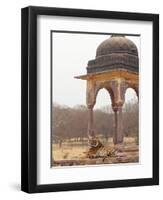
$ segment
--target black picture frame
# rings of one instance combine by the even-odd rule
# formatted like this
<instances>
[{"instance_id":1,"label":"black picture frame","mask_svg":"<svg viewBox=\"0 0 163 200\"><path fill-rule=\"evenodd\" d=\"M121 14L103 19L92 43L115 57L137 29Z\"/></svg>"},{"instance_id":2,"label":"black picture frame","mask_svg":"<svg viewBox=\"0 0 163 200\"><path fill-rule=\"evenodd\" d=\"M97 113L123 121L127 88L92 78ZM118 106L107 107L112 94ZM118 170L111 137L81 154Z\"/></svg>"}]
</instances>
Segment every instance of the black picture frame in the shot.
<instances>
[{"instance_id":1,"label":"black picture frame","mask_svg":"<svg viewBox=\"0 0 163 200\"><path fill-rule=\"evenodd\" d=\"M159 15L157 14L131 13L93 10L71 9L61 8L39 7L31 6L30 7L22 8L21 15L21 90L21 159L21 190L29 193L63 191L73 190L94 189L106 188L125 187L137 186L158 185L159 183ZM71 183L56 184L38 185L37 182L37 15L47 15L79 17L110 19L136 20L145 21L151 21L153 24L153 178L147 178L124 180L102 181L89 182Z\"/></svg>"}]
</instances>

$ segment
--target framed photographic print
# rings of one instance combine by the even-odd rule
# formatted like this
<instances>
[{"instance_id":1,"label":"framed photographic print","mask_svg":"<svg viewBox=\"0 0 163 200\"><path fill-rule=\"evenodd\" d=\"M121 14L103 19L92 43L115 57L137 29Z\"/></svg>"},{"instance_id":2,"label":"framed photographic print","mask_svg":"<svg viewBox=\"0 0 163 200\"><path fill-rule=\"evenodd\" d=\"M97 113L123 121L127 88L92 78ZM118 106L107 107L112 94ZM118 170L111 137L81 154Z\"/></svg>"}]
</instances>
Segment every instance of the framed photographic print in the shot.
<instances>
[{"instance_id":1,"label":"framed photographic print","mask_svg":"<svg viewBox=\"0 0 163 200\"><path fill-rule=\"evenodd\" d=\"M21 163L22 190L29 193L42 192L123 187L153 185L159 185L159 16L155 14L134 13L88 10L42 7L30 7L22 8L22 91L22 150Z\"/></svg>"}]
</instances>

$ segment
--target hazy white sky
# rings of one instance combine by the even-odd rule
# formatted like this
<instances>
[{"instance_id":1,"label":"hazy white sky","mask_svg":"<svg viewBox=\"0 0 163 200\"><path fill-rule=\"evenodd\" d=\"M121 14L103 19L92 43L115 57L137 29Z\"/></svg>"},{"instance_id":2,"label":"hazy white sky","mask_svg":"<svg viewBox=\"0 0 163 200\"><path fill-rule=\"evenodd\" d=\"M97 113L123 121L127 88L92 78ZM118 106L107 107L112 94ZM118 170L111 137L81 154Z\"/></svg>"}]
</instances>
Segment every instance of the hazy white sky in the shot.
<instances>
[{"instance_id":1,"label":"hazy white sky","mask_svg":"<svg viewBox=\"0 0 163 200\"><path fill-rule=\"evenodd\" d=\"M57 33L53 32L53 42L52 46L53 50L52 58L53 62L52 68L53 72L53 82L52 86L53 94L53 102L56 103L63 104L69 106L73 106L82 104L86 105L86 80L75 79L74 76L86 74L86 69L88 61L95 58L97 48L99 44L110 36L106 35L83 34L61 33ZM99 108L106 105L111 104L110 95L104 90L100 90L97 96L97 100L95 108ZM125 36L133 41L136 45L140 54L140 52L140 37L132 36ZM136 94L132 89L128 89L126 93L126 102L133 98Z\"/></svg>"}]
</instances>

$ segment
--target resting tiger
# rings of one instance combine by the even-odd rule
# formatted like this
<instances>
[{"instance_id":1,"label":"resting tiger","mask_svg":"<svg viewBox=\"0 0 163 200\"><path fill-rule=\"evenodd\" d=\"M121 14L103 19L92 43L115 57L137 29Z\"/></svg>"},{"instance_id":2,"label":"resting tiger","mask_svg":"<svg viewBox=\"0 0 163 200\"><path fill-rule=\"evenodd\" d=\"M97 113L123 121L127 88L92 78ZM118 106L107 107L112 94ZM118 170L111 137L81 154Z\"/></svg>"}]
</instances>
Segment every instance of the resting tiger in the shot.
<instances>
[{"instance_id":1,"label":"resting tiger","mask_svg":"<svg viewBox=\"0 0 163 200\"><path fill-rule=\"evenodd\" d=\"M116 149L113 147L105 147L97 138L89 141L90 149L89 149L87 153L86 151L86 157L91 158L97 158L101 157L106 158L104 157L112 156L116 154Z\"/></svg>"}]
</instances>

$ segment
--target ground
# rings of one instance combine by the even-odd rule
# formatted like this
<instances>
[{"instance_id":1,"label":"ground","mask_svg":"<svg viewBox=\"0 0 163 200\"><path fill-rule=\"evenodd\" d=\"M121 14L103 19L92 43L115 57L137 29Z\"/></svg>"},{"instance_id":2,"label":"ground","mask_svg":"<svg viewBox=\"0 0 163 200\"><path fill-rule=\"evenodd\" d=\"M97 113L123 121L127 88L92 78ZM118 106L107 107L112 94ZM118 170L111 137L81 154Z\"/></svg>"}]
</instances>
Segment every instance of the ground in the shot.
<instances>
[{"instance_id":1,"label":"ground","mask_svg":"<svg viewBox=\"0 0 163 200\"><path fill-rule=\"evenodd\" d=\"M88 158L87 154L89 150L87 140L81 141L77 141L74 139L66 141L60 146L59 144L53 144L52 147L52 165L55 166L64 166L81 165L100 164L104 164L125 163L134 163L139 161L139 147L137 143L137 139L133 137L125 137L124 140L124 147L123 151L119 152L114 152L112 153L108 156L99 156L92 158ZM113 141L112 143L112 138L107 139L109 140L102 140L103 145L104 144L105 148L108 152L112 152L114 148Z\"/></svg>"}]
</instances>

